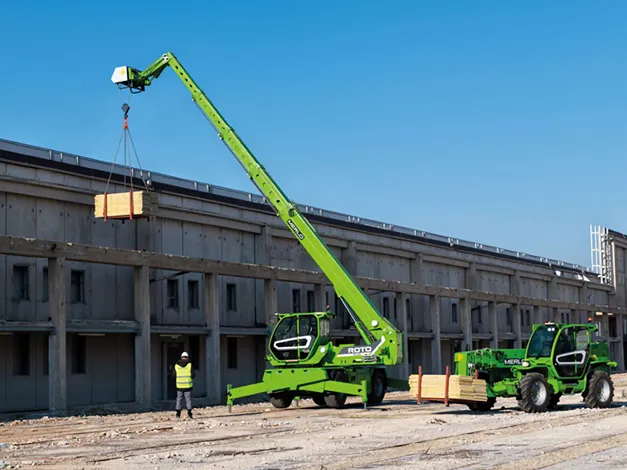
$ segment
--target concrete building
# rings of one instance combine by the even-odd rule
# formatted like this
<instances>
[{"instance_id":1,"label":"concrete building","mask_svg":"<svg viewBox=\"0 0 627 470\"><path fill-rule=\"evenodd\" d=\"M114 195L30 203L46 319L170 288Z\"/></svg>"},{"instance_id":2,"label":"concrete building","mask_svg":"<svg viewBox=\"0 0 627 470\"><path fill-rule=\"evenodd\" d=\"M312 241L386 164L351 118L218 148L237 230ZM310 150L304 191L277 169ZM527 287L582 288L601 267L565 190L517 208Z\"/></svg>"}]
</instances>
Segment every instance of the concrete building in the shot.
<instances>
[{"instance_id":1,"label":"concrete building","mask_svg":"<svg viewBox=\"0 0 627 470\"><path fill-rule=\"evenodd\" d=\"M188 351L197 370L194 395L208 404L222 401L226 384L241 385L259 380L263 372L268 316L275 311L312 311L330 304L339 314L332 326L335 341L359 341L358 335L330 286L324 286L314 274L282 274L283 279L311 279L315 283L271 279L269 266L315 272L320 271L261 196L134 169L135 187L147 179L159 196L159 214L149 219L103 221L93 217L93 195L104 192L109 175L110 163L0 139L0 235L77 244L67 262L56 254L54 244L29 245L28 249L3 240L0 268L5 280L0 285L0 393L0 412L121 403L146 405L174 398L173 383L167 374L182 350ZM402 377L422 364L427 372L439 372L452 363L454 350L489 346L524 347L533 323L548 320L585 322L591 313L600 324L600 336L611 340L611 354L625 370L623 313L627 307L625 255L627 236L607 230L595 231L596 272L577 265L309 207L300 207L347 269L358 278L381 312L407 333L407 361L389 372ZM85 245L177 255L177 266L188 266L184 257L224 261L251 275L216 275L191 269L165 270L122 262L106 265L105 252L87 256ZM125 191L122 168L113 172L109 192ZM157 265L172 267L163 256Z\"/></svg>"}]
</instances>

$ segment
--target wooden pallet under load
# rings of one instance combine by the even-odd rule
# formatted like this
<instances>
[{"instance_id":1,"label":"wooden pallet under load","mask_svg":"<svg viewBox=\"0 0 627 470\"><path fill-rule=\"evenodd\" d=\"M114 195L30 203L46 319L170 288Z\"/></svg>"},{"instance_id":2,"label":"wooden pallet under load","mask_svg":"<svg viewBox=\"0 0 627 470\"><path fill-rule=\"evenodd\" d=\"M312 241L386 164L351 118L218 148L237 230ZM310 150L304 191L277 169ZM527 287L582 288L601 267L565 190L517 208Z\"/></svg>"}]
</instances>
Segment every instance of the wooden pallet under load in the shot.
<instances>
[{"instance_id":1,"label":"wooden pallet under load","mask_svg":"<svg viewBox=\"0 0 627 470\"><path fill-rule=\"evenodd\" d=\"M119 219L144 218L152 216L156 214L158 207L158 195L152 191L141 190L143 191L131 191L119 193L115 193L99 194L95 196L94 212L95 218L102 218L106 219L111 218Z\"/></svg>"},{"instance_id":2,"label":"wooden pallet under load","mask_svg":"<svg viewBox=\"0 0 627 470\"><path fill-rule=\"evenodd\" d=\"M487 384L485 380L474 377L465 376L451 375L448 366L446 375L423 375L420 370L419 374L410 375L409 380L411 397L417 399L419 404L423 401L430 401L443 402L447 405L450 403L461 403L465 404L473 402L487 402Z\"/></svg>"}]
</instances>

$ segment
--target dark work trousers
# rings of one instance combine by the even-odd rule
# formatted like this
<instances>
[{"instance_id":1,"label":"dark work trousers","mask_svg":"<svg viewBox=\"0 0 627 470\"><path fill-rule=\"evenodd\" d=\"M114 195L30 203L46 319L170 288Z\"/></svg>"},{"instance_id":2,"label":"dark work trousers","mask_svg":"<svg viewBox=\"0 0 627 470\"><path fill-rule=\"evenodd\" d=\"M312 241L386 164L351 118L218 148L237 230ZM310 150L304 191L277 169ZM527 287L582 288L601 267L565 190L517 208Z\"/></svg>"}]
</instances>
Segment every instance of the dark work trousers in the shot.
<instances>
[{"instance_id":1,"label":"dark work trousers","mask_svg":"<svg viewBox=\"0 0 627 470\"><path fill-rule=\"evenodd\" d=\"M192 407L191 394L191 390L177 390L176 409L179 412L182 408L183 403L183 399L185 399L186 405L186 409L191 411Z\"/></svg>"}]
</instances>

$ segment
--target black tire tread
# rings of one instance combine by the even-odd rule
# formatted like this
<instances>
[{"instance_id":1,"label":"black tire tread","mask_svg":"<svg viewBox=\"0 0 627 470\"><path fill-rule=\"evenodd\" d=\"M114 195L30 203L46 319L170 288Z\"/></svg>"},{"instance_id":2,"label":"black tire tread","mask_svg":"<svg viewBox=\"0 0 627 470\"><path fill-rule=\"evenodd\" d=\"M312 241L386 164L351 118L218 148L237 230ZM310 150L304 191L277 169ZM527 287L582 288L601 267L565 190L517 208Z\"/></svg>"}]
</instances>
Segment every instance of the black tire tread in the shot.
<instances>
[{"instance_id":1,"label":"black tire tread","mask_svg":"<svg viewBox=\"0 0 627 470\"><path fill-rule=\"evenodd\" d=\"M552 388L548 383L546 379L542 374L535 372L530 372L524 376L520 383L520 396L518 403L523 412L530 413L545 412L552 398ZM544 404L540 405L541 406L534 405L531 399L531 385L537 381L542 381L547 389L547 399Z\"/></svg>"},{"instance_id":2,"label":"black tire tread","mask_svg":"<svg viewBox=\"0 0 627 470\"><path fill-rule=\"evenodd\" d=\"M378 396L373 393L369 393L367 397L367 406L376 406L381 404L385 396L387 386L387 382L385 373L380 369L374 369L372 376L372 381L379 380L379 379L383 381L383 387L382 392L380 396Z\"/></svg>"},{"instance_id":3,"label":"black tire tread","mask_svg":"<svg viewBox=\"0 0 627 470\"><path fill-rule=\"evenodd\" d=\"M292 394L288 392L279 393L270 395L270 401L272 405L276 408L281 409L288 408L291 404L293 400Z\"/></svg>"},{"instance_id":4,"label":"black tire tread","mask_svg":"<svg viewBox=\"0 0 627 470\"><path fill-rule=\"evenodd\" d=\"M612 404L614 396L614 385L610 375L606 372L601 370L595 370L588 381L587 388L587 392L584 401L587 407L592 408L607 408ZM607 380L610 385L610 397L606 403L599 402L594 391L596 385L599 380Z\"/></svg>"}]
</instances>

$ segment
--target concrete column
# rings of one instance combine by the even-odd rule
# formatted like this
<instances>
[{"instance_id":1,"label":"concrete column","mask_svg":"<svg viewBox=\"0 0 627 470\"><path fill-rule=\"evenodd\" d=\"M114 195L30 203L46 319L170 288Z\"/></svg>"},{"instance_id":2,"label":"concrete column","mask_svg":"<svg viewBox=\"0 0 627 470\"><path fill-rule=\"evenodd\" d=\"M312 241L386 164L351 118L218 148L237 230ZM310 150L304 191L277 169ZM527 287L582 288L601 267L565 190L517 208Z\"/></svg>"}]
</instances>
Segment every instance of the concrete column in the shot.
<instances>
[{"instance_id":1,"label":"concrete column","mask_svg":"<svg viewBox=\"0 0 627 470\"><path fill-rule=\"evenodd\" d=\"M514 348L522 348L522 338L521 315L521 309L519 304L512 304L511 307L513 328L513 332L515 335Z\"/></svg>"},{"instance_id":2,"label":"concrete column","mask_svg":"<svg viewBox=\"0 0 627 470\"><path fill-rule=\"evenodd\" d=\"M422 253L417 253L415 258L411 259L410 264L410 278L411 282L421 285L425 284L424 280L423 261L423 257Z\"/></svg>"},{"instance_id":3,"label":"concrete column","mask_svg":"<svg viewBox=\"0 0 627 470\"><path fill-rule=\"evenodd\" d=\"M326 303L326 295L325 286L322 284L316 284L314 287L314 303L316 311L325 311L327 306Z\"/></svg>"},{"instance_id":4,"label":"concrete column","mask_svg":"<svg viewBox=\"0 0 627 470\"><path fill-rule=\"evenodd\" d=\"M550 312L549 316L549 320L555 322L561 322L561 316L558 308L552 308L548 311Z\"/></svg>"},{"instance_id":5,"label":"concrete column","mask_svg":"<svg viewBox=\"0 0 627 470\"><path fill-rule=\"evenodd\" d=\"M403 346L404 354L401 378L405 378L409 377L409 369L408 346L408 314L406 301L408 294L398 293L396 295L397 311L399 327L403 334Z\"/></svg>"},{"instance_id":6,"label":"concrete column","mask_svg":"<svg viewBox=\"0 0 627 470\"><path fill-rule=\"evenodd\" d=\"M462 351L473 350L472 335L472 323L471 306L471 302L469 298L460 298L459 300L461 317L461 325L463 336L461 347Z\"/></svg>"},{"instance_id":7,"label":"concrete column","mask_svg":"<svg viewBox=\"0 0 627 470\"><path fill-rule=\"evenodd\" d=\"M150 311L149 274L149 270L148 266L134 267L134 311L135 319L139 325L139 331L135 338L135 391L136 403L142 408L146 408L150 406L151 402L151 334ZM200 358L194 358L195 361Z\"/></svg>"},{"instance_id":8,"label":"concrete column","mask_svg":"<svg viewBox=\"0 0 627 470\"><path fill-rule=\"evenodd\" d=\"M603 313L601 317L600 316L601 331L602 329L601 334L600 336L609 342L610 338L609 333L609 317L607 313Z\"/></svg>"},{"instance_id":9,"label":"concrete column","mask_svg":"<svg viewBox=\"0 0 627 470\"><path fill-rule=\"evenodd\" d=\"M432 345L432 373L439 375L442 371L441 342L440 321L440 296L429 296L429 305L431 328L433 334Z\"/></svg>"},{"instance_id":10,"label":"concrete column","mask_svg":"<svg viewBox=\"0 0 627 470\"><path fill-rule=\"evenodd\" d=\"M559 298L559 288L556 276L552 276L550 281L548 283L547 290L548 294L548 298L552 300L558 300Z\"/></svg>"},{"instance_id":11,"label":"concrete column","mask_svg":"<svg viewBox=\"0 0 627 470\"><path fill-rule=\"evenodd\" d=\"M272 319L274 314L277 313L278 308L277 279L264 279L264 301L265 323L268 329L265 339L265 345L266 351L268 350L269 338L273 323Z\"/></svg>"},{"instance_id":12,"label":"concrete column","mask_svg":"<svg viewBox=\"0 0 627 470\"><path fill-rule=\"evenodd\" d=\"M498 332L498 322L497 311L495 302L488 302L488 315L489 321L491 326L492 338L490 342L490 347L494 349L498 349L498 343L499 339Z\"/></svg>"},{"instance_id":13,"label":"concrete column","mask_svg":"<svg viewBox=\"0 0 627 470\"><path fill-rule=\"evenodd\" d=\"M582 286L579 290L579 303L586 304L591 304L590 299L591 299L589 286L587 282L584 281ZM578 313L579 317L575 322L583 322L587 324L588 312L583 310Z\"/></svg>"},{"instance_id":14,"label":"concrete column","mask_svg":"<svg viewBox=\"0 0 627 470\"><path fill-rule=\"evenodd\" d=\"M342 263L350 275L354 277L357 276L357 255L356 242L352 240L348 242L348 247L342 251ZM346 329L350 328L351 322L352 320L349 313L340 301L338 316L341 314L341 320L342 328Z\"/></svg>"},{"instance_id":15,"label":"concrete column","mask_svg":"<svg viewBox=\"0 0 627 470\"><path fill-rule=\"evenodd\" d=\"M617 369L621 372L625 372L624 349L624 324L625 320L624 315L620 314L616 314L616 323L617 333L619 340L617 344L617 359L618 365Z\"/></svg>"},{"instance_id":16,"label":"concrete column","mask_svg":"<svg viewBox=\"0 0 627 470\"><path fill-rule=\"evenodd\" d=\"M516 270L515 270L513 275L510 278L510 293L514 295L521 295L522 289L520 273L520 271Z\"/></svg>"},{"instance_id":17,"label":"concrete column","mask_svg":"<svg viewBox=\"0 0 627 470\"><path fill-rule=\"evenodd\" d=\"M540 324L544 323L544 322L541 316L541 311L539 306L533 306L533 312L532 323L535 324Z\"/></svg>"},{"instance_id":18,"label":"concrete column","mask_svg":"<svg viewBox=\"0 0 627 470\"><path fill-rule=\"evenodd\" d=\"M466 289L477 291L478 289L478 284L476 264L475 262L471 262L469 267L465 269L465 285ZM474 307L480 307L481 301L473 301L469 299L468 302L469 306L470 318L470 326L469 330L471 335L473 326L472 316L471 312ZM469 348L472 349L472 339L469 344Z\"/></svg>"},{"instance_id":19,"label":"concrete column","mask_svg":"<svg viewBox=\"0 0 627 470\"><path fill-rule=\"evenodd\" d=\"M67 313L66 303L67 283L67 266L64 258L50 258L48 262L49 288L49 313L54 329L49 338L49 409L53 415L65 415L67 411L67 362L66 339Z\"/></svg>"},{"instance_id":20,"label":"concrete column","mask_svg":"<svg viewBox=\"0 0 627 470\"><path fill-rule=\"evenodd\" d=\"M424 330L421 326L421 319L419 315L421 311L421 295L412 295L410 301L411 305L408 322L409 322L409 328L413 331ZM426 285L423 267L423 257L422 253L417 253L415 257L410 260L410 282L420 285ZM422 324L426 327L426 322Z\"/></svg>"},{"instance_id":21,"label":"concrete column","mask_svg":"<svg viewBox=\"0 0 627 470\"><path fill-rule=\"evenodd\" d=\"M255 253L254 262L258 264L272 265L272 252L273 238L270 232L270 228L266 225L261 226L261 233L255 237ZM259 279L254 281L255 287L256 322L263 323L265 318L262 307L264 304L264 280Z\"/></svg>"},{"instance_id":22,"label":"concrete column","mask_svg":"<svg viewBox=\"0 0 627 470\"><path fill-rule=\"evenodd\" d=\"M206 337L205 350L206 352L205 357L206 385L207 397L213 404L217 404L221 403L222 397L220 345L220 308L221 304L220 291L220 276L213 274L204 274L203 291L203 307L205 322L209 329L209 333Z\"/></svg>"}]
</instances>

